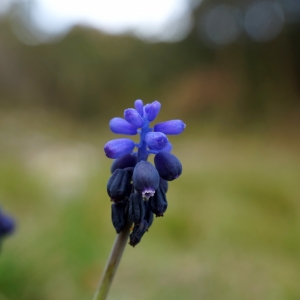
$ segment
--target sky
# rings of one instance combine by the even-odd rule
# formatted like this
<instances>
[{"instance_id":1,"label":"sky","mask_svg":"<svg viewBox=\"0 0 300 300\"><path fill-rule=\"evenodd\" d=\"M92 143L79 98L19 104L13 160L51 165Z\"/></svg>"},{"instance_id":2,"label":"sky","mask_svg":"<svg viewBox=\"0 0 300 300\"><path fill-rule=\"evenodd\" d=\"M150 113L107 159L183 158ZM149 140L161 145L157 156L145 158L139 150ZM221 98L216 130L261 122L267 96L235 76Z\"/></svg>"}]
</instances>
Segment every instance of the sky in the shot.
<instances>
[{"instance_id":1,"label":"sky","mask_svg":"<svg viewBox=\"0 0 300 300\"><path fill-rule=\"evenodd\" d=\"M188 0L87 0L0 0L2 4L0 10L5 11L14 3L18 2L28 7L28 12L31 22L41 30L49 34L58 34L68 31L74 24L80 24L93 27L112 34L119 34L128 31L135 33L138 36L151 39L174 40L179 39L187 32L190 27L188 20ZM184 25L181 23L180 29L177 25L183 19L187 20Z\"/></svg>"},{"instance_id":2,"label":"sky","mask_svg":"<svg viewBox=\"0 0 300 300\"><path fill-rule=\"evenodd\" d=\"M110 34L116 34L129 33L148 41L165 41L169 42L181 40L188 34L193 24L190 14L190 3L199 4L203 0L0 0L0 14L12 7L19 7L19 10L11 10L12 28L17 37L22 41L29 44L37 44L50 41L63 36L75 25L79 24L95 28ZM215 3L206 8L198 20L194 20L199 32L199 37L209 46L223 46L234 42L241 36L246 36L256 42L265 42L276 38L281 32L287 22L300 21L300 0L280 0L276 1L270 0L245 0L240 2L248 5L239 5L238 0L235 5Z\"/></svg>"}]
</instances>

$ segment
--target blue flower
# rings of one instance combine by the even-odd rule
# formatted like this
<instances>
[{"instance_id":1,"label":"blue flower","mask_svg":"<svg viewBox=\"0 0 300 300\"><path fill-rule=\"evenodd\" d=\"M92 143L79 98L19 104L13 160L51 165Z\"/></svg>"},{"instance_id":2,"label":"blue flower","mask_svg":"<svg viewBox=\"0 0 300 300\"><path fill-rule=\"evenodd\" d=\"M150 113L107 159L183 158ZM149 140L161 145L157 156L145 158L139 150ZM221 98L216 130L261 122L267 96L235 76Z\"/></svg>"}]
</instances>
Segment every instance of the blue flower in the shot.
<instances>
[{"instance_id":1,"label":"blue flower","mask_svg":"<svg viewBox=\"0 0 300 300\"><path fill-rule=\"evenodd\" d=\"M132 152L135 146L134 142L132 140L125 138L120 138L122 139L117 139L109 141L104 147L104 151L107 157L112 158L118 158Z\"/></svg>"},{"instance_id":2,"label":"blue flower","mask_svg":"<svg viewBox=\"0 0 300 300\"><path fill-rule=\"evenodd\" d=\"M5 215L1 209L0 212L0 242L6 236L10 234L14 231L15 227L15 223L12 217L6 214Z\"/></svg>"},{"instance_id":3,"label":"blue flower","mask_svg":"<svg viewBox=\"0 0 300 300\"><path fill-rule=\"evenodd\" d=\"M154 131L157 132L161 132L165 134L175 135L179 134L185 129L186 125L180 120L172 120L160 123L159 123L154 126Z\"/></svg>"},{"instance_id":4,"label":"blue flower","mask_svg":"<svg viewBox=\"0 0 300 300\"><path fill-rule=\"evenodd\" d=\"M118 134L122 134L133 135L137 134L137 128L133 125L127 122L125 119L121 118L113 118L110 122L109 124L111 131Z\"/></svg>"},{"instance_id":5,"label":"blue flower","mask_svg":"<svg viewBox=\"0 0 300 300\"><path fill-rule=\"evenodd\" d=\"M168 139L166 135L164 133L160 132L148 132L145 137L145 141L149 148L153 150L161 150L165 148L168 144Z\"/></svg>"},{"instance_id":6,"label":"blue flower","mask_svg":"<svg viewBox=\"0 0 300 300\"><path fill-rule=\"evenodd\" d=\"M108 182L107 189L108 194L113 202L112 207L112 222L118 234L122 231L128 220L134 223L133 231L130 236L130 245L134 246L139 243L142 237L152 224L153 220L153 214L162 217L168 206L166 195L168 187L167 181L171 181L179 177L182 172L182 166L178 158L170 153L172 149L172 145L169 141L167 135L177 135L183 132L186 126L182 121L177 119L158 123L152 129L149 123L155 120L161 109L161 104L157 101L144 105L142 100L139 99L134 102L134 108L125 109L124 114L124 118L116 117L111 120L109 124L111 131L116 134L135 135L139 133L140 139L138 143L128 138L121 138L112 140L105 144L104 149L105 154L109 158L115 159L111 167L111 177ZM147 161L149 155L155 154L154 160L155 166ZM137 148L136 152L133 151Z\"/></svg>"},{"instance_id":7,"label":"blue flower","mask_svg":"<svg viewBox=\"0 0 300 300\"><path fill-rule=\"evenodd\" d=\"M139 128L143 127L144 123L144 121L142 117L138 111L133 108L129 108L124 111L124 117L127 122L131 124L137 128Z\"/></svg>"}]
</instances>

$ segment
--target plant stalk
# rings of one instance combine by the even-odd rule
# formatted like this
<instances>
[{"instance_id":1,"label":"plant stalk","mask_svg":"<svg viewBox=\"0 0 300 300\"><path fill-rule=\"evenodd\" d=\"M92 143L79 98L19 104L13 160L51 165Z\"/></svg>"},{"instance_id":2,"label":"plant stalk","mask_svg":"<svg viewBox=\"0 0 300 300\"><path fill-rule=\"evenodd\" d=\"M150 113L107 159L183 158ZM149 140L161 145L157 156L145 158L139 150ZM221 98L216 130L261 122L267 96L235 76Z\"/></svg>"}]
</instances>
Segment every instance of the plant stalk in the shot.
<instances>
[{"instance_id":1,"label":"plant stalk","mask_svg":"<svg viewBox=\"0 0 300 300\"><path fill-rule=\"evenodd\" d=\"M115 274L117 269L123 253L128 240L132 223L128 222L121 233L117 235L109 257L95 294L93 300L105 300L107 296Z\"/></svg>"}]
</instances>

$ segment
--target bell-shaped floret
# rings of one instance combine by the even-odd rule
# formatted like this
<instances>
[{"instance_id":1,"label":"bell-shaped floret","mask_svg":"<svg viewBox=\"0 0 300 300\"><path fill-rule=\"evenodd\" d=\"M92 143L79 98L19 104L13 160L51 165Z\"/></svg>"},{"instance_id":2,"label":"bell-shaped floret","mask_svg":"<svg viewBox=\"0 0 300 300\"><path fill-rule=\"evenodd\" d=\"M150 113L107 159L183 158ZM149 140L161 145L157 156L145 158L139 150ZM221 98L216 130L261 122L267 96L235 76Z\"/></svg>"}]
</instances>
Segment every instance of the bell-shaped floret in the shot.
<instances>
[{"instance_id":1,"label":"bell-shaped floret","mask_svg":"<svg viewBox=\"0 0 300 300\"><path fill-rule=\"evenodd\" d=\"M146 220L148 224L148 229L152 225L154 217L152 210L151 212L149 201L151 200L146 200L144 201L145 211L145 215L144 219Z\"/></svg>"},{"instance_id":2,"label":"bell-shaped floret","mask_svg":"<svg viewBox=\"0 0 300 300\"><path fill-rule=\"evenodd\" d=\"M145 213L145 209L144 202L142 198L142 195L138 193L132 193L129 198L128 203L128 220L136 224L137 223L139 223L143 218L144 220Z\"/></svg>"},{"instance_id":3,"label":"bell-shaped floret","mask_svg":"<svg viewBox=\"0 0 300 300\"><path fill-rule=\"evenodd\" d=\"M129 238L129 244L134 247L135 246L141 241L141 239L146 231L147 231L148 227L148 225L147 221L143 220L138 224L135 224L133 230L130 235Z\"/></svg>"},{"instance_id":4,"label":"bell-shaped floret","mask_svg":"<svg viewBox=\"0 0 300 300\"><path fill-rule=\"evenodd\" d=\"M158 102L157 100L151 103L152 104L147 104L144 108L146 116L147 116L147 120L150 122L154 120L157 116L160 110L161 106L160 102Z\"/></svg>"},{"instance_id":5,"label":"bell-shaped floret","mask_svg":"<svg viewBox=\"0 0 300 300\"><path fill-rule=\"evenodd\" d=\"M156 169L150 162L146 161L141 161L136 164L136 165L134 169L132 178L133 182L133 185L135 189L138 193L141 193L143 198L148 199L154 195L159 185L159 182L160 178L158 173Z\"/></svg>"},{"instance_id":6,"label":"bell-shaped floret","mask_svg":"<svg viewBox=\"0 0 300 300\"><path fill-rule=\"evenodd\" d=\"M15 223L13 219L8 215L7 215L0 211L0 239L5 236L13 232L15 227Z\"/></svg>"},{"instance_id":7,"label":"bell-shaped floret","mask_svg":"<svg viewBox=\"0 0 300 300\"><path fill-rule=\"evenodd\" d=\"M126 138L119 138L121 139L116 139L112 140L105 144L104 149L104 151L107 157L110 158L118 158L132 152L135 146L134 142L130 139Z\"/></svg>"},{"instance_id":8,"label":"bell-shaped floret","mask_svg":"<svg viewBox=\"0 0 300 300\"><path fill-rule=\"evenodd\" d=\"M165 193L162 189L163 188L159 188L156 192L154 196L149 199L149 203L151 211L157 216L155 217L162 217L166 210L168 205Z\"/></svg>"},{"instance_id":9,"label":"bell-shaped floret","mask_svg":"<svg viewBox=\"0 0 300 300\"><path fill-rule=\"evenodd\" d=\"M109 125L112 132L119 134L133 135L137 134L137 127L127 122L125 119L117 117L110 120Z\"/></svg>"},{"instance_id":10,"label":"bell-shaped floret","mask_svg":"<svg viewBox=\"0 0 300 300\"><path fill-rule=\"evenodd\" d=\"M159 132L148 132L145 137L145 141L151 150L161 150L165 148L168 144L168 140L167 136L163 133Z\"/></svg>"},{"instance_id":11,"label":"bell-shaped floret","mask_svg":"<svg viewBox=\"0 0 300 300\"><path fill-rule=\"evenodd\" d=\"M139 99L135 101L134 106L135 108L142 117L143 115L143 101Z\"/></svg>"},{"instance_id":12,"label":"bell-shaped floret","mask_svg":"<svg viewBox=\"0 0 300 300\"><path fill-rule=\"evenodd\" d=\"M116 169L111 176L107 184L107 192L110 197L112 201L121 201L130 194L131 190L131 182L130 184L131 178L131 173L124 169Z\"/></svg>"},{"instance_id":13,"label":"bell-shaped floret","mask_svg":"<svg viewBox=\"0 0 300 300\"><path fill-rule=\"evenodd\" d=\"M161 178L162 178L168 181L171 181L177 178L181 175L182 171L182 166L180 162L176 156L168 152L164 151L161 151L155 155L154 160L155 166Z\"/></svg>"},{"instance_id":14,"label":"bell-shaped floret","mask_svg":"<svg viewBox=\"0 0 300 300\"><path fill-rule=\"evenodd\" d=\"M135 126L138 128L141 128L143 126L144 122L143 118L137 110L132 108L127 108L129 109L124 110L124 117L126 121Z\"/></svg>"},{"instance_id":15,"label":"bell-shaped floret","mask_svg":"<svg viewBox=\"0 0 300 300\"><path fill-rule=\"evenodd\" d=\"M164 193L167 193L168 189L168 181L167 181L162 178L160 178L159 188L161 188Z\"/></svg>"},{"instance_id":16,"label":"bell-shaped floret","mask_svg":"<svg viewBox=\"0 0 300 300\"><path fill-rule=\"evenodd\" d=\"M111 217L113 225L117 233L120 233L124 228L126 224L126 211L127 199L126 201L122 201L118 203L112 203L111 208Z\"/></svg>"},{"instance_id":17,"label":"bell-shaped floret","mask_svg":"<svg viewBox=\"0 0 300 300\"><path fill-rule=\"evenodd\" d=\"M129 153L131 154L127 154L114 160L111 166L111 173L112 173L117 169L133 168L136 165L137 161L137 153Z\"/></svg>"},{"instance_id":18,"label":"bell-shaped floret","mask_svg":"<svg viewBox=\"0 0 300 300\"><path fill-rule=\"evenodd\" d=\"M186 125L180 120L172 120L160 123L159 123L154 126L154 131L157 132L161 132L165 134L174 135L180 134L185 129Z\"/></svg>"}]
</instances>

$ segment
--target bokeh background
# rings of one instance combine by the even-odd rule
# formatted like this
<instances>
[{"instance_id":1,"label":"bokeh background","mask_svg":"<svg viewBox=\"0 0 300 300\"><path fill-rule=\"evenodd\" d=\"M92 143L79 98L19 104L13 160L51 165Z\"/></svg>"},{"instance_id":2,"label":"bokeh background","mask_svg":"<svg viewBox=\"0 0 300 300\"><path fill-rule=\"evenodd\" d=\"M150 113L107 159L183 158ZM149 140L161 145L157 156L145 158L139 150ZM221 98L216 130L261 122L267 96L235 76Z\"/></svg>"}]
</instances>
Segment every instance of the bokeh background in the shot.
<instances>
[{"instance_id":1,"label":"bokeh background","mask_svg":"<svg viewBox=\"0 0 300 300\"><path fill-rule=\"evenodd\" d=\"M300 67L300 2L296 0L173 1L171 13L153 24L144 16L158 16L165 9L160 1L153 1L142 9L145 15L140 14L141 3L133 1L116 1L110 20L111 24L126 17L133 20L129 12L142 18L134 24L112 27L78 19L66 21L63 15L53 15L38 1L17 1L1 0L0 8L0 207L15 218L17 225L15 233L3 241L0 258L0 300L17 300L91 299L116 235L110 219L110 202L105 190L111 162L103 153L103 145L115 136L109 132L108 123L111 118L122 115L125 108L132 107L135 99L143 99L145 103L159 100L163 105L157 121L181 118L187 125L185 133L170 138L175 153L183 164L183 175L170 185L168 196L169 206L164 218L157 218L138 246L126 249L108 299L124 299L283 300L300 300ZM87 1L81 8L95 4L93 11L101 10L102 1ZM67 2L66 7L71 9L77 2ZM94 18L101 22L109 14Z\"/></svg>"}]
</instances>

